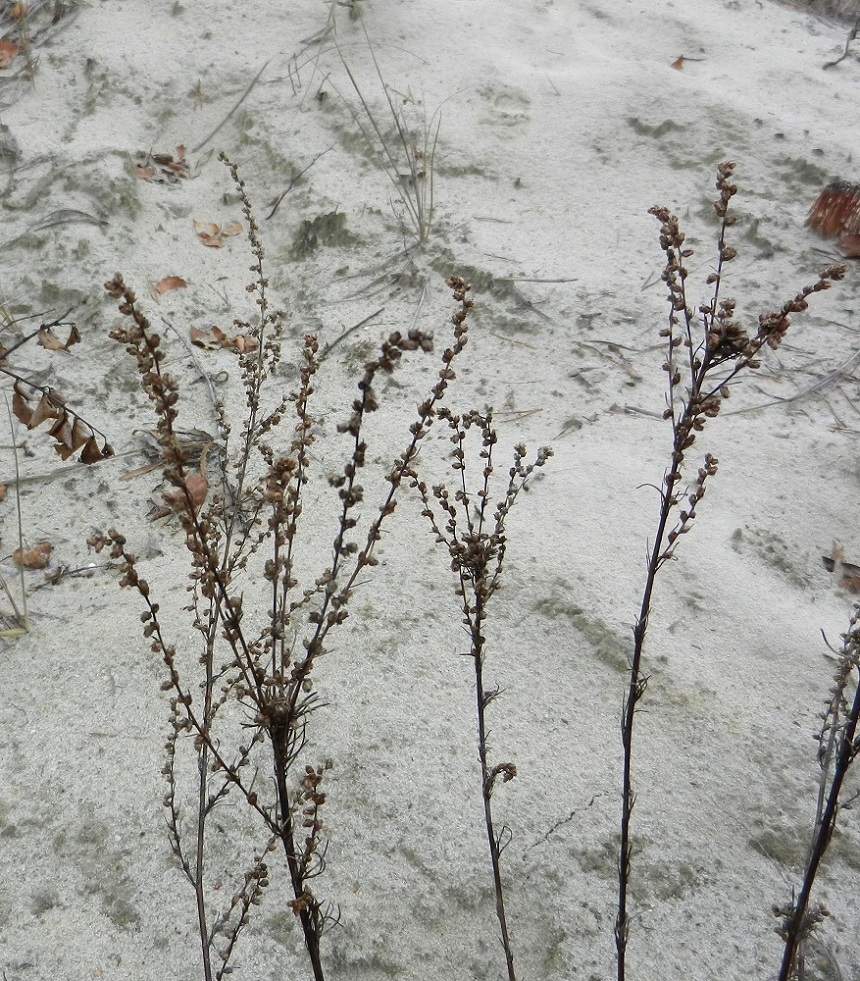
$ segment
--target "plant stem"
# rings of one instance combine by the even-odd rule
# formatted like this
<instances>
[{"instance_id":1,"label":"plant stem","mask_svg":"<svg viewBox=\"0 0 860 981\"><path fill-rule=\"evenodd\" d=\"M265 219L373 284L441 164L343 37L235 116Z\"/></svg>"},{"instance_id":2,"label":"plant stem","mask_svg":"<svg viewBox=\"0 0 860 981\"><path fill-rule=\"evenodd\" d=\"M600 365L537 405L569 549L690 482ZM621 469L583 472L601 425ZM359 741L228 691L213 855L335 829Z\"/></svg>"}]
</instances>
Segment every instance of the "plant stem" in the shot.
<instances>
[{"instance_id":1,"label":"plant stem","mask_svg":"<svg viewBox=\"0 0 860 981\"><path fill-rule=\"evenodd\" d=\"M503 849L494 827L491 800L493 785L496 774L491 772L487 762L487 747L485 711L488 700L483 687L483 638L481 629L484 617L483 597L476 590L474 618L472 622L472 653L475 671L476 696L478 731L478 747L482 778L482 792L485 823L492 867L496 900L496 911L500 926L501 940L505 955L509 981L516 981L513 960L513 954L507 924L503 887L500 870L500 856Z\"/></svg>"},{"instance_id":2,"label":"plant stem","mask_svg":"<svg viewBox=\"0 0 860 981\"><path fill-rule=\"evenodd\" d=\"M287 775L289 767L289 754L285 752L276 733L272 733L272 740L275 776L280 814L279 833L287 862L294 895L296 900L306 948L312 966L314 981L325 981L320 955L319 934L314 921L314 912L303 900L305 893L305 876L296 852L294 830L287 783Z\"/></svg>"},{"instance_id":3,"label":"plant stem","mask_svg":"<svg viewBox=\"0 0 860 981\"><path fill-rule=\"evenodd\" d=\"M657 532L649 560L643 597L638 619L633 631L634 647L630 670L628 688L624 705L622 726L623 764L621 837L619 860L619 895L615 934L617 954L617 981L624 981L626 968L626 951L629 928L627 901L632 850L631 841L631 817L635 802L632 777L633 729L637 704L646 690L648 678L641 674L642 655L650 610L651 599L658 569L661 563L664 536L673 505L673 496L670 489L663 496Z\"/></svg>"},{"instance_id":4,"label":"plant stem","mask_svg":"<svg viewBox=\"0 0 860 981\"><path fill-rule=\"evenodd\" d=\"M860 686L857 687L850 713L845 721L840 739L832 781L827 797L827 802L819 824L800 890L791 914L784 923L785 945L778 981L788 981L795 976L795 964L799 947L808 932L807 917L812 889L823 858L831 841L839 808L839 799L845 777L856 755L855 734L860 713Z\"/></svg>"}]
</instances>

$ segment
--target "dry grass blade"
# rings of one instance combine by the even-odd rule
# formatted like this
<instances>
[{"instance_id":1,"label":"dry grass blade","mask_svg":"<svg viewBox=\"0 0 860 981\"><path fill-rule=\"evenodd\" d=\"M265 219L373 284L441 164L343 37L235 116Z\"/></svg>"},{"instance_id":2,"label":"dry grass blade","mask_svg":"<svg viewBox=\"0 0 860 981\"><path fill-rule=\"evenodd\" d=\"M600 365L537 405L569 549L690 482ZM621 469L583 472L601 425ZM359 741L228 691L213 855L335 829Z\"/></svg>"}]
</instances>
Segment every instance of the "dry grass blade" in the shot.
<instances>
[{"instance_id":1,"label":"dry grass blade","mask_svg":"<svg viewBox=\"0 0 860 981\"><path fill-rule=\"evenodd\" d=\"M5 596L11 609L7 611L0 609L0 621L3 625L0 634L1 638L12 638L29 633L29 627L23 565L19 565L18 575L21 595L21 606L19 607L4 577L0 574L0 588ZM20 491L20 477L17 447L14 437L14 426L8 399L4 394L12 442L15 471L15 488L18 542L18 550L23 549L23 527Z\"/></svg>"},{"instance_id":2,"label":"dry grass blade","mask_svg":"<svg viewBox=\"0 0 860 981\"><path fill-rule=\"evenodd\" d=\"M394 140L383 128L338 45L337 49L344 69L363 109L364 117L360 116L345 97L339 93L366 142L393 186L408 215L408 222L420 244L429 238L433 221L434 197L434 167L442 115L437 111L428 123L425 117L420 147L407 125L402 107L396 104L384 77L372 45L365 29L365 36L377 77L380 83L394 128Z\"/></svg>"}]
</instances>

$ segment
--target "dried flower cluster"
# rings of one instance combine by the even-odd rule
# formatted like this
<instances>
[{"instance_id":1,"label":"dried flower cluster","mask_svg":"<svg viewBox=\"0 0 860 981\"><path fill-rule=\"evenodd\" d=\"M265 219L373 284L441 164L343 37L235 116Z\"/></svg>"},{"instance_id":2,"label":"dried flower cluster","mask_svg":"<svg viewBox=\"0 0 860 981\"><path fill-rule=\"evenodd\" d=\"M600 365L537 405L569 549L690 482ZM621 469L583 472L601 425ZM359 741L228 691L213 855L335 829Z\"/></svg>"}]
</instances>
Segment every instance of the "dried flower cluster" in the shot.
<instances>
[{"instance_id":1,"label":"dried flower cluster","mask_svg":"<svg viewBox=\"0 0 860 981\"><path fill-rule=\"evenodd\" d=\"M213 440L222 473L220 492L208 496L197 493L177 426L180 404L180 383L164 370L164 346L119 274L104 287L124 318L110 334L133 355L141 383L155 410L157 438L190 558L189 607L201 645L193 654L170 643L163 630L160 609L123 535L114 529L91 536L90 545L98 551L106 548L119 564L122 586L135 589L144 601L144 634L166 670L162 689L169 695L169 731L165 746L165 803L171 847L196 896L205 981L227 975L235 944L252 908L260 902L269 880L265 856L277 847L282 851L293 894L290 906L300 922L315 980L323 979L319 938L339 916L333 904L320 902L310 884L325 868L323 766L302 763L299 777L293 776L305 748L307 723L319 704L312 677L316 660L328 650L328 631L344 623L356 578L378 563L373 553L385 520L394 512L398 490L410 471L454 373L453 363L467 343L468 288L457 277L448 281L460 306L453 316L454 335L428 396L420 403L404 449L386 473L387 487L368 526L360 533L360 507L366 499L360 475L368 462L363 434L368 415L378 409L377 379L396 370L406 352L431 352L431 336L417 330L392 333L365 367L349 415L338 428L352 446L340 473L328 481L336 496L333 543L327 563L308 581L307 571L297 569L295 546L306 520L304 491L310 478L315 423L310 411L319 364L317 337L305 337L296 391L270 399L270 383L281 359L281 314L270 306L259 227L236 166L224 158L238 189L254 262L248 292L254 295L258 316L234 324L252 342L233 351L244 386L241 438L234 450L228 407L215 404L218 433ZM226 910L214 912L205 861L209 814L233 800L252 809L263 836ZM295 421L287 447L277 449L279 427L291 413ZM274 772L274 786L254 780L258 770ZM261 590L261 602L245 602L255 581ZM190 751L197 765L179 768L178 759ZM189 792L181 774L196 773L196 784Z\"/></svg>"},{"instance_id":2,"label":"dried flower cluster","mask_svg":"<svg viewBox=\"0 0 860 981\"><path fill-rule=\"evenodd\" d=\"M720 296L725 264L736 258L736 250L726 243L726 232L738 221L729 208L738 188L731 181L735 165L731 161L719 164L716 185L720 195L713 208L720 221L716 270L708 275L706 282L712 289L711 298L693 311L687 299L686 284L688 272L684 262L694 254L684 246L685 237L675 216L662 206L649 209L660 222L660 244L667 261L661 276L668 289L669 316L667 326L660 330L660 336L667 340L667 355L662 367L668 376L667 406L663 417L672 421L674 437L672 462L664 478L672 505L681 502L672 490L680 480L685 453L695 442L707 419L716 417L731 392L730 384L742 371L757 369L761 363L759 356L765 346L775 350L780 345L790 324L790 315L807 310L809 295L827 289L846 274L844 265L831 266L820 272L815 283L805 287L778 310L759 316L757 332L751 337L735 317L736 300ZM695 501L690 496L689 503L693 509L704 493L704 480L716 472L717 461L709 456L699 475ZM687 527L689 515L681 523L662 558L670 558L675 540Z\"/></svg>"},{"instance_id":3,"label":"dried flower cluster","mask_svg":"<svg viewBox=\"0 0 860 981\"><path fill-rule=\"evenodd\" d=\"M660 245L666 259L661 278L668 288L668 324L659 331L668 344L663 369L668 377L665 417L672 425L672 450L660 490L660 504L656 532L651 547L639 615L634 628L634 643L622 724L623 760L621 838L619 858L619 895L615 932L619 981L625 977L630 921L628 902L632 854L631 819L635 801L632 774L634 720L649 679L642 669L643 652L657 572L674 554L681 537L690 530L708 482L717 473L718 459L706 452L694 480L684 486L686 456L709 420L716 418L730 393L730 385L742 372L756 370L761 364L759 357L765 347L778 349L789 327L791 315L807 310L809 296L825 289L844 276L845 267L837 264L822 271L814 284L805 287L777 311L759 316L756 332L751 336L737 320L735 300L720 296L726 266L738 253L727 241L727 232L738 221L730 208L738 187L732 182L735 164L727 161L718 165L716 185L719 195L713 208L720 223L715 270L706 277L712 294L694 310L687 297L688 260L692 255L676 216L663 207L649 209L660 223Z\"/></svg>"},{"instance_id":4,"label":"dried flower cluster","mask_svg":"<svg viewBox=\"0 0 860 981\"><path fill-rule=\"evenodd\" d=\"M499 694L498 688L486 689L484 678L488 603L500 586L507 545L506 521L519 494L526 488L536 469L542 468L552 455L552 449L541 447L531 463L526 463L526 447L519 443L514 448L514 458L503 497L491 512L491 479L495 469L493 455L498 439L491 412L481 413L475 410L458 417L445 408L438 411L439 418L447 421L453 446L451 468L455 473L457 482L453 494L445 484L434 485L431 491L413 467L410 471L411 484L417 491L436 541L446 547L455 579L455 591L470 640L470 654L474 667L479 758L485 823L492 868L497 912L509 981L515 981L514 958L509 934L500 862L501 854L510 840L510 832L504 827L497 833L494 823L491 798L498 777L505 783L515 778L517 771L514 762L489 765L486 708ZM471 432L476 438L481 471L477 489L470 489L467 482L469 454L466 446ZM464 304L461 310L461 326L469 307L466 297L469 287L461 282L454 295Z\"/></svg>"}]
</instances>

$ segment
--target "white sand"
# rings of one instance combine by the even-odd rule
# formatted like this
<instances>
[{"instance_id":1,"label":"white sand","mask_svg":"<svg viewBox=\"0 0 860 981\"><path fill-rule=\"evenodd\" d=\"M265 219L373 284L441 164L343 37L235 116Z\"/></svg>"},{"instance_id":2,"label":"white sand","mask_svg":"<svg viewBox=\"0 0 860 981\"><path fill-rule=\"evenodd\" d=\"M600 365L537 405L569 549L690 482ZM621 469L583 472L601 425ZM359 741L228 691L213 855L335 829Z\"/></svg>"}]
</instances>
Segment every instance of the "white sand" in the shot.
<instances>
[{"instance_id":1,"label":"white sand","mask_svg":"<svg viewBox=\"0 0 860 981\"><path fill-rule=\"evenodd\" d=\"M827 72L821 66L843 52L848 26L765 1L357 0L362 19L333 7L340 51L382 122L387 112L364 30L391 91L417 125L442 114L435 164L436 222L427 247L403 282L378 278L404 267L395 188L369 155L342 97L362 116L331 35L307 41L327 26L329 3L92 0L65 29L37 48L36 85L0 88L1 118L21 152L4 163L2 233L2 292L11 313L53 319L70 307L84 339L65 356L27 345L13 364L53 386L110 438L119 456L93 468L60 466L45 434L19 430L25 539L53 543L55 563L76 569L96 560L84 543L94 528L121 527L160 597L173 643L193 654L196 638L182 609L188 565L178 524L146 518L159 474L120 480L145 461L137 432L154 424L128 355L106 335L118 317L101 284L121 270L165 339L186 398L182 425L215 432L206 389L175 333L251 316L245 237L208 250L195 237L192 220L225 224L242 218L219 149L239 163L261 220L273 297L290 312L282 385L293 386L300 334L317 329L324 345L381 307L383 312L336 347L321 372L319 474L337 467L347 449L334 430L352 400L357 367L389 330L417 325L443 340L452 306L442 275L459 270L475 280L476 313L451 405L496 407L502 446L553 444L556 456L510 517L507 578L488 631L487 675L505 691L492 708L491 759L516 761L520 776L495 794L498 818L514 832L503 865L519 978L541 981L612 976L621 702L657 495L669 444L657 332L666 319L654 203L679 213L693 249L691 293L703 299L714 255L713 183L717 161L737 160L737 256L725 287L750 329L836 257L803 223L813 198L830 179L856 180L858 52ZM852 604L820 562L836 540L858 564L857 380L850 376L819 394L716 420L700 443L722 460L694 528L659 581L646 651L650 685L638 723L636 841L629 969L635 979L774 977L781 953L770 906L790 899L812 824L817 772L812 734L833 673L819 631L836 641ZM140 634L138 597L121 591L101 556L96 573L39 589L42 573L27 573L31 631L0 651L0 965L7 981L200 978L193 894L170 858L161 805L165 712L161 667ZM314 890L340 906L342 924L322 941L328 979L495 979L504 977L480 807L470 670L446 560L405 498L381 545L378 574L356 593L350 620L316 674L323 707L312 719L308 761L333 760L327 783L328 868ZM855 268L796 321L786 345L730 401L735 410L794 397L845 363L857 349ZM860 848L855 812L846 812L816 894L833 913L820 933L845 979L860 973L856 887ZM272 888L236 952L236 978L311 977L274 860ZM371 462L396 453L437 361L412 357L371 428ZM211 869L228 897L254 845L225 809L212 819ZM337 210L356 242L289 257L300 223ZM185 144L193 176L169 187L136 179L136 153L172 153ZM312 578L326 562L335 510L325 497L307 530ZM105 219L101 226L77 221L27 233L62 208ZM3 554L17 546L14 494L3 505ZM154 301L147 286L173 274L189 286ZM231 369L229 352L196 352L208 372ZM260 81L205 148L194 150L223 121L263 65ZM267 222L267 205L324 150ZM431 468L447 446L439 433L424 452ZM246 605L265 602L258 582L246 583ZM15 479L8 448L0 478Z\"/></svg>"}]
</instances>

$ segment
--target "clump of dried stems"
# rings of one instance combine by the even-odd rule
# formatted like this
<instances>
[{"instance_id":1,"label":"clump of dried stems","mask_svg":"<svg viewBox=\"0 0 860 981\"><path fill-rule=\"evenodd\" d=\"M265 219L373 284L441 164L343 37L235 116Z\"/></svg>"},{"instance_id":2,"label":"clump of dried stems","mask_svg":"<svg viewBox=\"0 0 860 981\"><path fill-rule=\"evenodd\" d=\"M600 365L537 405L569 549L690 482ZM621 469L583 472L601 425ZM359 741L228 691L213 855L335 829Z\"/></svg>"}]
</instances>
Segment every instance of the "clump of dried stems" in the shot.
<instances>
[{"instance_id":1,"label":"clump of dried stems","mask_svg":"<svg viewBox=\"0 0 860 981\"><path fill-rule=\"evenodd\" d=\"M159 603L119 530L95 534L89 542L119 560L123 586L136 589L144 603L143 631L166 669L162 688L169 696L169 727L164 768L168 833L175 857L195 892L204 979L221 978L230 972L237 940L268 885L268 856L280 849L294 895L289 904L300 923L315 980L324 978L319 944L323 933L337 918L336 907L319 899L312 884L325 868L322 814L326 763L304 761L307 725L318 704L313 675L315 665L330 647L329 633L345 622L355 581L377 565L374 549L451 379L455 377L452 365L467 342L465 283L449 281L461 304L433 386L418 407L403 449L386 474L387 488L366 530L359 531L367 448L362 434L367 417L378 408L377 381L395 370L406 352L432 350L431 337L419 331L391 334L365 366L349 416L338 428L351 446L341 472L328 480L338 502L330 559L310 579L297 565L297 541L307 521L304 492L310 477L314 424L311 408L319 362L317 337L306 335L296 391L284 397L273 380L281 359L281 316L270 304L259 229L237 168L225 158L240 194L254 261L249 292L255 295L259 318L237 325L256 341L251 350L236 355L245 393L244 425L234 449L227 405L217 405L222 489L204 503L193 485L187 453L176 430L180 397L178 382L164 370L165 350L120 274L104 286L125 319L110 334L134 356L143 388L153 404L167 481L174 489L191 565L188 610L201 639L194 653L175 647L163 626ZM210 845L209 817L231 804L256 818L257 838L239 835L234 845L247 864L227 904L213 909L213 885L204 859ZM287 447L275 447L280 427L290 415L294 422ZM190 774L192 800L179 784ZM248 590L260 596L262 602L243 602ZM256 782L257 773L271 772L273 780ZM183 767L179 758L191 752L193 764Z\"/></svg>"},{"instance_id":2,"label":"clump of dried stems","mask_svg":"<svg viewBox=\"0 0 860 981\"><path fill-rule=\"evenodd\" d=\"M281 316L270 304L258 227L236 167L226 160L238 187L249 231L258 319L238 325L256 344L237 356L245 393L244 424L234 448L227 405L217 405L221 489L204 502L176 428L180 388L164 368L164 347L120 275L105 285L125 319L111 334L131 352L156 415L158 436L191 561L189 612L201 639L193 653L173 646L162 625L159 604L118 530L95 534L90 542L120 561L122 585L136 589L143 601L144 633L166 669L162 687L170 699L164 769L168 834L177 862L194 890L204 979L221 978L231 972L237 940L268 887L270 855L280 851L294 897L288 903L300 923L315 981L325 978L319 940L338 916L336 905L319 899L314 881L325 869L324 810L327 761L307 761L307 726L319 703L312 672L330 646L330 631L344 623L357 577L377 565L374 549L405 481L418 495L435 540L447 550L474 673L480 787L499 926L509 981L516 979L500 861L512 832L494 821L493 792L517 775L514 762L491 763L486 712L501 692L485 679L490 602L502 585L510 509L552 452L542 447L529 463L525 447L517 444L497 504L492 503L498 439L491 410L454 415L443 403L455 360L466 344L470 286L456 276L448 280L457 306L452 339L427 397L419 405L404 449L386 472L387 488L366 530L359 532L360 476L368 457L363 424L378 405L375 386L380 375L394 371L406 351L430 351L430 337L417 331L392 334L365 367L349 417L339 428L351 445L341 472L328 481L338 500L330 558L309 580L297 558L312 465L314 383L319 366L317 339L307 335L296 390L287 396L270 396L281 357ZM618 980L625 979L630 928L629 890L633 874L634 754L635 719L648 685L645 644L657 576L692 525L719 461L706 451L690 477L688 458L709 423L719 415L735 381L759 368L765 348L778 349L794 315L807 309L809 298L843 277L844 266L831 266L774 312L760 315L755 333L748 333L735 316L735 301L721 295L726 266L737 254L726 238L733 224L733 162L718 166L716 213L719 223L716 266L707 279L710 297L694 309L687 295L689 249L677 218L662 206L650 209L659 222L669 314L660 336L665 340L666 409L672 437L637 620L622 715L623 758L615 938ZM860 607L856 609L838 655L838 668L819 734L820 788L812 843L800 891L789 903L774 908L785 947L779 981L802 976L803 944L828 911L811 901L812 887L834 830L847 773L859 750L860 690L848 691L860 661ZM233 845L245 863L229 900L216 908L205 855L211 847L211 812L230 807L253 818L257 835L238 834ZM437 418L448 425L455 486L425 483L418 448ZM287 448L275 448L280 428L290 415L294 421ZM469 462L477 457L481 468L474 485L469 479ZM242 597L256 589L265 601L245 604Z\"/></svg>"},{"instance_id":3,"label":"clump of dried stems","mask_svg":"<svg viewBox=\"0 0 860 981\"><path fill-rule=\"evenodd\" d=\"M706 277L711 296L694 310L687 294L687 261L691 256L677 218L662 206L649 209L660 223L660 245L666 260L661 279L668 287L669 320L659 333L666 341L666 356L662 367L667 375L667 406L663 414L672 426L671 458L662 479L657 525L649 555L642 599L634 631L634 642L622 719L623 766L618 905L615 929L618 980L625 979L630 922L628 895L632 872L632 818L635 802L633 774L634 721L649 680L642 663L652 599L658 572L674 555L682 536L690 531L709 481L717 472L718 460L706 451L692 481L687 476L687 456L708 423L718 416L736 378L760 368L764 348L778 349L789 327L791 315L807 310L809 296L826 289L845 274L844 265L830 266L778 310L759 316L757 330L751 337L735 317L735 300L721 296L725 266L736 257L736 249L727 243L727 232L737 221L730 208L738 187L732 182L735 164L730 162L719 164L716 186L720 196L713 207L720 222L715 270ZM795 940L813 925L795 903L784 911L786 948L783 978L792 976Z\"/></svg>"},{"instance_id":4,"label":"clump of dried stems","mask_svg":"<svg viewBox=\"0 0 860 981\"><path fill-rule=\"evenodd\" d=\"M428 120L425 114L420 131L411 125L405 110L406 103L413 100L394 96L386 82L365 27L365 38L386 103L387 113L383 119L375 112L339 46L338 51L344 69L361 106L361 113L345 97L341 96L369 149L393 186L401 205L401 225L404 231L408 230L418 245L422 245L430 238L434 217L434 169L441 119L438 111Z\"/></svg>"}]
</instances>

